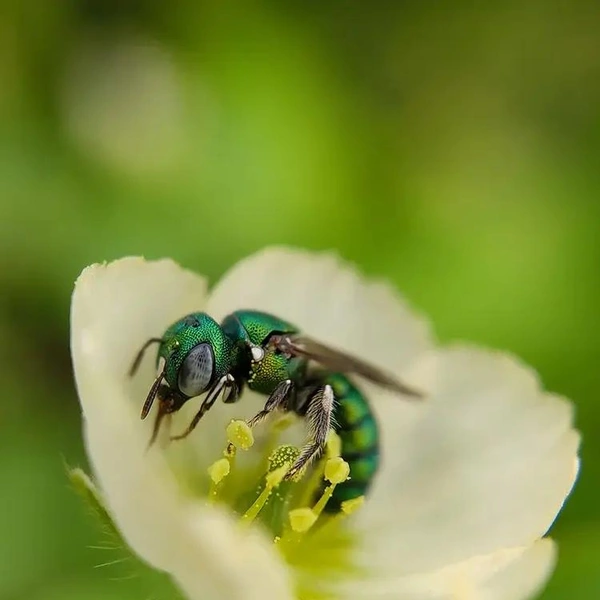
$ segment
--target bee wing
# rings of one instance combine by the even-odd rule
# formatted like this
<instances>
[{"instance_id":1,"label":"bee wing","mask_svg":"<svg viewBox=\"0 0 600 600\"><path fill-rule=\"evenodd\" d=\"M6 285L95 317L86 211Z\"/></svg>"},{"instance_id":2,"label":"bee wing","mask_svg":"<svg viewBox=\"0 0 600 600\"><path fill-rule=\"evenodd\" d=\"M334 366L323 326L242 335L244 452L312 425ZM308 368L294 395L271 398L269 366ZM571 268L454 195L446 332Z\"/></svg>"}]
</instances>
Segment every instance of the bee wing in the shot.
<instances>
[{"instance_id":1,"label":"bee wing","mask_svg":"<svg viewBox=\"0 0 600 600\"><path fill-rule=\"evenodd\" d=\"M390 374L364 361L344 352L332 348L305 336L298 336L290 337L281 337L277 346L281 351L298 356L302 356L319 364L328 370L357 375L371 382L393 391L416 399L424 397L422 393L406 385Z\"/></svg>"}]
</instances>

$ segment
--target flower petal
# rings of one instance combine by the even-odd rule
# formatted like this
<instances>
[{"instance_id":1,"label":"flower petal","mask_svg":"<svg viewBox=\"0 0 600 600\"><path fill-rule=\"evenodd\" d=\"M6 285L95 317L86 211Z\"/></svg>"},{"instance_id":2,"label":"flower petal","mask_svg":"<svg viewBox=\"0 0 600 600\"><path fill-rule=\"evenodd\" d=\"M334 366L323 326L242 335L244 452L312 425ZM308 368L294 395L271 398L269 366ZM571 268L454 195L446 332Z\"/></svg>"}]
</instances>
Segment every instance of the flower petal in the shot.
<instances>
[{"instance_id":1,"label":"flower petal","mask_svg":"<svg viewBox=\"0 0 600 600\"><path fill-rule=\"evenodd\" d=\"M139 419L139 409L151 380L152 365L143 365L140 383L126 381L126 373L137 350L147 338L161 333L170 322L191 311L203 308L205 285L202 279L183 270L170 261L146 262L141 259L129 258L104 266L96 265L85 270L77 282L72 302L71 323L71 341L76 381L84 416L87 449L95 474L114 520L131 548L153 566L171 573L191 599L260 599L274 592L277 598L291 598L286 572L271 545L256 532L241 533L230 520L229 516L195 502L181 491L160 450L145 452L149 432Z\"/></svg>"},{"instance_id":2,"label":"flower petal","mask_svg":"<svg viewBox=\"0 0 600 600\"><path fill-rule=\"evenodd\" d=\"M554 566L556 555L556 547L550 539L544 539L536 542L528 547L505 549L487 555L477 556L466 561L454 564L432 572L419 573L387 580L377 580L364 584L354 584L349 592L349 600L525 600L534 596L546 582Z\"/></svg>"},{"instance_id":3,"label":"flower petal","mask_svg":"<svg viewBox=\"0 0 600 600\"><path fill-rule=\"evenodd\" d=\"M212 291L208 303L208 312L218 319L237 309L254 309L270 312L295 324L307 334L323 342L353 353L376 365L390 369L396 372L410 364L431 345L428 325L414 314L400 297L386 283L365 281L352 268L330 253L315 253L276 247L261 251L239 262L226 274Z\"/></svg>"},{"instance_id":4,"label":"flower petal","mask_svg":"<svg viewBox=\"0 0 600 600\"><path fill-rule=\"evenodd\" d=\"M407 411L390 403L381 403L383 436L386 441L384 459L394 465L384 468L361 518L368 542L364 558L372 566L406 573L426 571L492 552L498 548L526 546L545 534L573 486L577 473L579 436L572 426L572 406L567 401L541 391L535 374L508 356L465 347L455 347L431 353L416 366L411 377L430 393L424 405L407 417Z\"/></svg>"}]
</instances>

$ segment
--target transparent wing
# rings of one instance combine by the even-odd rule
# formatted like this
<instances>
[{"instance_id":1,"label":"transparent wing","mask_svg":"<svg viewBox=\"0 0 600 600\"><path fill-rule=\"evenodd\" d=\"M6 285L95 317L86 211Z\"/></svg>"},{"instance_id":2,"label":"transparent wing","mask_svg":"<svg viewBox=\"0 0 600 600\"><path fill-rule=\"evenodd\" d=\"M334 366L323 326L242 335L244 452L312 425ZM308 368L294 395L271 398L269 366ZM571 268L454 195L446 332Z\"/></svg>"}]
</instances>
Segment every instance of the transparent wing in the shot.
<instances>
[{"instance_id":1,"label":"transparent wing","mask_svg":"<svg viewBox=\"0 0 600 600\"><path fill-rule=\"evenodd\" d=\"M385 388L415 399L424 398L422 393L406 385L390 374L356 357L332 348L305 336L273 336L271 343L275 348L285 353L297 356L302 356L319 364L330 371L354 374Z\"/></svg>"}]
</instances>

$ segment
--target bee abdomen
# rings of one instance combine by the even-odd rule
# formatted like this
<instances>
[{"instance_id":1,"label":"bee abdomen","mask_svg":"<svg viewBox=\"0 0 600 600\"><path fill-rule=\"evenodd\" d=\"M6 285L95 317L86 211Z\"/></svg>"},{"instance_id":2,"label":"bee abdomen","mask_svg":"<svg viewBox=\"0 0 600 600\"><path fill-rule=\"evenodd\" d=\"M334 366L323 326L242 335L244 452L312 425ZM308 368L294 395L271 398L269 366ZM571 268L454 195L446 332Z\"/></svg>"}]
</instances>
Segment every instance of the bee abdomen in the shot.
<instances>
[{"instance_id":1,"label":"bee abdomen","mask_svg":"<svg viewBox=\"0 0 600 600\"><path fill-rule=\"evenodd\" d=\"M339 373L328 377L327 381L333 388L336 400L334 415L336 426L336 430L341 440L341 455L348 463L350 467L350 479L336 486L332 497L325 508L326 512L338 512L343 501L352 499L365 495L368 491L378 469L380 460L379 435L378 426L370 406L364 395L344 376Z\"/></svg>"}]
</instances>

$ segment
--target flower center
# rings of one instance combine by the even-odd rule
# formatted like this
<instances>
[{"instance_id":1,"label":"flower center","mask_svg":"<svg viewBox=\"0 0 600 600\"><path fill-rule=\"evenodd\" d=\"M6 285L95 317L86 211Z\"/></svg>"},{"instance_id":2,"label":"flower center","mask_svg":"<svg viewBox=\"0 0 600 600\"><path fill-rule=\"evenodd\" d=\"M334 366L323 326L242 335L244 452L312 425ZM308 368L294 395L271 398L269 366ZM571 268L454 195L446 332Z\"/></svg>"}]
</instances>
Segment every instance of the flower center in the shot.
<instances>
[{"instance_id":1,"label":"flower center","mask_svg":"<svg viewBox=\"0 0 600 600\"><path fill-rule=\"evenodd\" d=\"M258 485L252 490L242 490L236 485L235 494L227 493L227 481L235 472L237 452L249 450L254 444L253 432L244 421L234 420L227 427L228 445L224 452L224 457L217 460L207 469L210 478L209 501L231 504L235 511L241 514L242 523L250 524L256 520L261 521L274 535L274 542L280 544L282 537L302 535L310 531L320 518L337 485L347 480L350 472L349 465L340 455L339 437L332 431L329 436L324 459L314 467L313 475L308 477L305 470L290 480L285 479L286 474L300 454L300 449L291 445L280 445L269 451L261 462L262 472L257 475ZM341 515L351 514L363 503L363 497L342 502ZM253 497L253 501L242 511L239 500Z\"/></svg>"},{"instance_id":2,"label":"flower center","mask_svg":"<svg viewBox=\"0 0 600 600\"><path fill-rule=\"evenodd\" d=\"M271 440L255 472L249 474L237 465L238 452L250 450L254 443L252 431L244 421L232 421L227 428L228 445L222 456L208 468L210 483L208 502L226 504L238 514L242 527L258 522L268 531L285 561L294 568L298 578L298 597L304 600L336 597L324 594L315 591L314 583L332 579L332 575L357 571L351 561L355 541L349 529L343 526L344 519L362 505L364 496L342 502L340 512L332 515L324 510L336 487L349 478L350 470L348 463L340 456L340 439L334 432L330 433L323 459L288 480L285 476L301 452L293 445L277 445L276 440L282 426L274 423Z\"/></svg>"}]
</instances>

